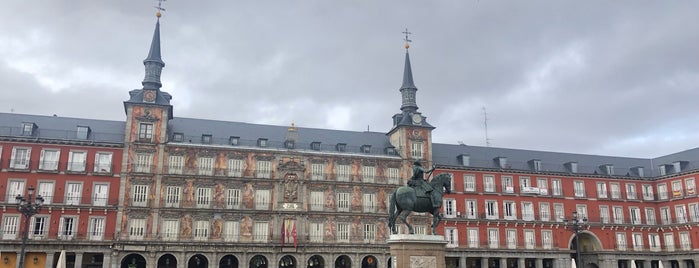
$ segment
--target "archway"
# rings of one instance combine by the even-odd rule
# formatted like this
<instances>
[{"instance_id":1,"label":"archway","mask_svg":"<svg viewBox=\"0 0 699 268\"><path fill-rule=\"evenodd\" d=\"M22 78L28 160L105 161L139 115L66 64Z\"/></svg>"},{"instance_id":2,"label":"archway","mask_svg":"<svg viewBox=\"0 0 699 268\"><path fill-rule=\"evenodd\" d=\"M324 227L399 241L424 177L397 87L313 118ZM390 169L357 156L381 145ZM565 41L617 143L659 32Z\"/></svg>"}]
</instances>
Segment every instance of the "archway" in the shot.
<instances>
[{"instance_id":1,"label":"archway","mask_svg":"<svg viewBox=\"0 0 699 268\"><path fill-rule=\"evenodd\" d=\"M596 235L588 231L581 231L578 235L580 242L581 252L593 252L603 250L601 242ZM575 234L572 234L569 243L569 248L576 251L576 238Z\"/></svg>"},{"instance_id":2,"label":"archway","mask_svg":"<svg viewBox=\"0 0 699 268\"><path fill-rule=\"evenodd\" d=\"M285 255L279 260L278 267L283 268L296 268L297 266L297 262L295 258L293 256L289 255Z\"/></svg>"},{"instance_id":3,"label":"archway","mask_svg":"<svg viewBox=\"0 0 699 268\"><path fill-rule=\"evenodd\" d=\"M138 254L133 253L135 254L130 254L124 257L121 262L121 268L145 268L147 267L147 263L145 259L145 258Z\"/></svg>"},{"instance_id":4,"label":"archway","mask_svg":"<svg viewBox=\"0 0 699 268\"><path fill-rule=\"evenodd\" d=\"M178 263L176 258L171 254L163 254L158 260L157 268L176 268Z\"/></svg>"},{"instance_id":5,"label":"archway","mask_svg":"<svg viewBox=\"0 0 699 268\"><path fill-rule=\"evenodd\" d=\"M268 261L266 257L262 255L256 255L250 260L249 265L249 267L252 268L267 268L268 266Z\"/></svg>"},{"instance_id":6,"label":"archway","mask_svg":"<svg viewBox=\"0 0 699 268\"><path fill-rule=\"evenodd\" d=\"M310 257L307 264L307 268L324 268L325 266L323 257L319 255L314 255Z\"/></svg>"},{"instance_id":7,"label":"archway","mask_svg":"<svg viewBox=\"0 0 699 268\"><path fill-rule=\"evenodd\" d=\"M239 263L238 258L233 255L230 255L230 254L223 257L222 257L219 263L219 268L237 268L239 267Z\"/></svg>"},{"instance_id":8,"label":"archway","mask_svg":"<svg viewBox=\"0 0 699 268\"><path fill-rule=\"evenodd\" d=\"M377 258L371 255L367 255L369 256L364 257L362 261L361 266L363 268L376 268L377 266Z\"/></svg>"},{"instance_id":9,"label":"archway","mask_svg":"<svg viewBox=\"0 0 699 268\"><path fill-rule=\"evenodd\" d=\"M208 260L204 255L200 254L195 254L194 256L190 257L188 261L187 268L207 268L208 266Z\"/></svg>"},{"instance_id":10,"label":"archway","mask_svg":"<svg viewBox=\"0 0 699 268\"><path fill-rule=\"evenodd\" d=\"M347 256L345 255L341 255L343 256L339 256L335 261L335 268L348 268L352 267L351 259Z\"/></svg>"}]
</instances>

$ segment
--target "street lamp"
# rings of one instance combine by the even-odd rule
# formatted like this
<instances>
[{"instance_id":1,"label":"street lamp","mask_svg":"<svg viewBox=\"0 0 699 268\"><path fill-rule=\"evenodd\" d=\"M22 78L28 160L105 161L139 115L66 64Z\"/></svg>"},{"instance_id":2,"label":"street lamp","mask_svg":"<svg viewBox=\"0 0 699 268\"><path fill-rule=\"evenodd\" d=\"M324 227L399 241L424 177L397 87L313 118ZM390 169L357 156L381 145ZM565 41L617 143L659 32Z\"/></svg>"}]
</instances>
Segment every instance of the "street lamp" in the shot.
<instances>
[{"instance_id":1,"label":"street lamp","mask_svg":"<svg viewBox=\"0 0 699 268\"><path fill-rule=\"evenodd\" d=\"M35 188L31 185L28 189L28 196L29 197L25 198L19 194L16 196L16 200L18 203L18 211L24 215L25 217L24 229L22 235L22 240L19 267L24 267L24 263L26 243L28 236L29 226L31 217L39 212L44 201L44 198L39 195L33 198Z\"/></svg>"},{"instance_id":2,"label":"street lamp","mask_svg":"<svg viewBox=\"0 0 699 268\"><path fill-rule=\"evenodd\" d=\"M579 234L584 228L588 226L588 220L586 217L579 219L577 211L572 211L572 219L568 220L569 219L564 219L565 227L574 233L574 237L576 241L576 264L577 268L584 268L581 255L580 243Z\"/></svg>"}]
</instances>

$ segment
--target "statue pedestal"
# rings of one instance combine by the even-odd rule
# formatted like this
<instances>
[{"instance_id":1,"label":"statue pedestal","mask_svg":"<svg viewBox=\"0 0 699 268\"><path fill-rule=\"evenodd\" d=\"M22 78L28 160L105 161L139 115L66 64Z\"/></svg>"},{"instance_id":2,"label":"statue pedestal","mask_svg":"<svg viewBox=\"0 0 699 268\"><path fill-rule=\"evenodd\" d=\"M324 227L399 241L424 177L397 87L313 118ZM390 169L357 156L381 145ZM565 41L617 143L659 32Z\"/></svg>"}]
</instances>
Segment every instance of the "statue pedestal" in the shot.
<instances>
[{"instance_id":1,"label":"statue pedestal","mask_svg":"<svg viewBox=\"0 0 699 268\"><path fill-rule=\"evenodd\" d=\"M391 268L410 268L445 267L445 247L447 243L442 235L407 235L399 234L397 235L391 235L387 242L390 247L391 258L392 263Z\"/></svg>"}]
</instances>

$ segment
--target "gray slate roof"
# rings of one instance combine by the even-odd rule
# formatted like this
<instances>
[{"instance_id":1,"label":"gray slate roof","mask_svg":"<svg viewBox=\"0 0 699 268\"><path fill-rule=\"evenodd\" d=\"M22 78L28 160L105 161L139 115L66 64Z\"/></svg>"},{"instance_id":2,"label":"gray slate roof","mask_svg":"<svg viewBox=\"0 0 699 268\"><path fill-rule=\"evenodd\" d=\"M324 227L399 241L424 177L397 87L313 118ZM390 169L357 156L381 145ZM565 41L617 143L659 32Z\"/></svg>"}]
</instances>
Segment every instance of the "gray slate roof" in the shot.
<instances>
[{"instance_id":1,"label":"gray slate roof","mask_svg":"<svg viewBox=\"0 0 699 268\"><path fill-rule=\"evenodd\" d=\"M27 137L26 135L22 135L22 127L23 123L32 123L36 124L36 129L32 136L36 138L65 140L86 141L77 138L77 126L85 126L89 127L91 131L87 141L124 144L124 140L125 122L121 121L97 120L91 119L49 116L34 115L7 113L0 113L0 136Z\"/></svg>"}]
</instances>

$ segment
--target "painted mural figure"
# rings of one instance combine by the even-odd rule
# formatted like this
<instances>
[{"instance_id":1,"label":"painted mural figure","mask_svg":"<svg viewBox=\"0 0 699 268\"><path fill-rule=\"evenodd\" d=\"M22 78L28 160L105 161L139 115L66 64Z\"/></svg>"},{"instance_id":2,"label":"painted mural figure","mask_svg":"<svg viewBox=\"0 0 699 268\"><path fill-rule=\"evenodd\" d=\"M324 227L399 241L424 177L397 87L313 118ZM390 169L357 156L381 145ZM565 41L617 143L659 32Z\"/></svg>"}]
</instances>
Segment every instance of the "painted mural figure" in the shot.
<instances>
[{"instance_id":1,"label":"painted mural figure","mask_svg":"<svg viewBox=\"0 0 699 268\"><path fill-rule=\"evenodd\" d=\"M329 187L324 191L325 201L325 207L329 209L334 209L335 207L335 195L331 188L331 186L327 186Z\"/></svg>"},{"instance_id":2,"label":"painted mural figure","mask_svg":"<svg viewBox=\"0 0 699 268\"><path fill-rule=\"evenodd\" d=\"M250 209L253 208L254 202L254 189L252 184L251 183L247 183L249 184L246 184L246 188L243 193L243 204L245 207Z\"/></svg>"},{"instance_id":3,"label":"painted mural figure","mask_svg":"<svg viewBox=\"0 0 699 268\"><path fill-rule=\"evenodd\" d=\"M294 174L290 174L286 176L284 186L284 198L286 202L293 202L297 200L297 191L298 185L297 176Z\"/></svg>"}]
</instances>

